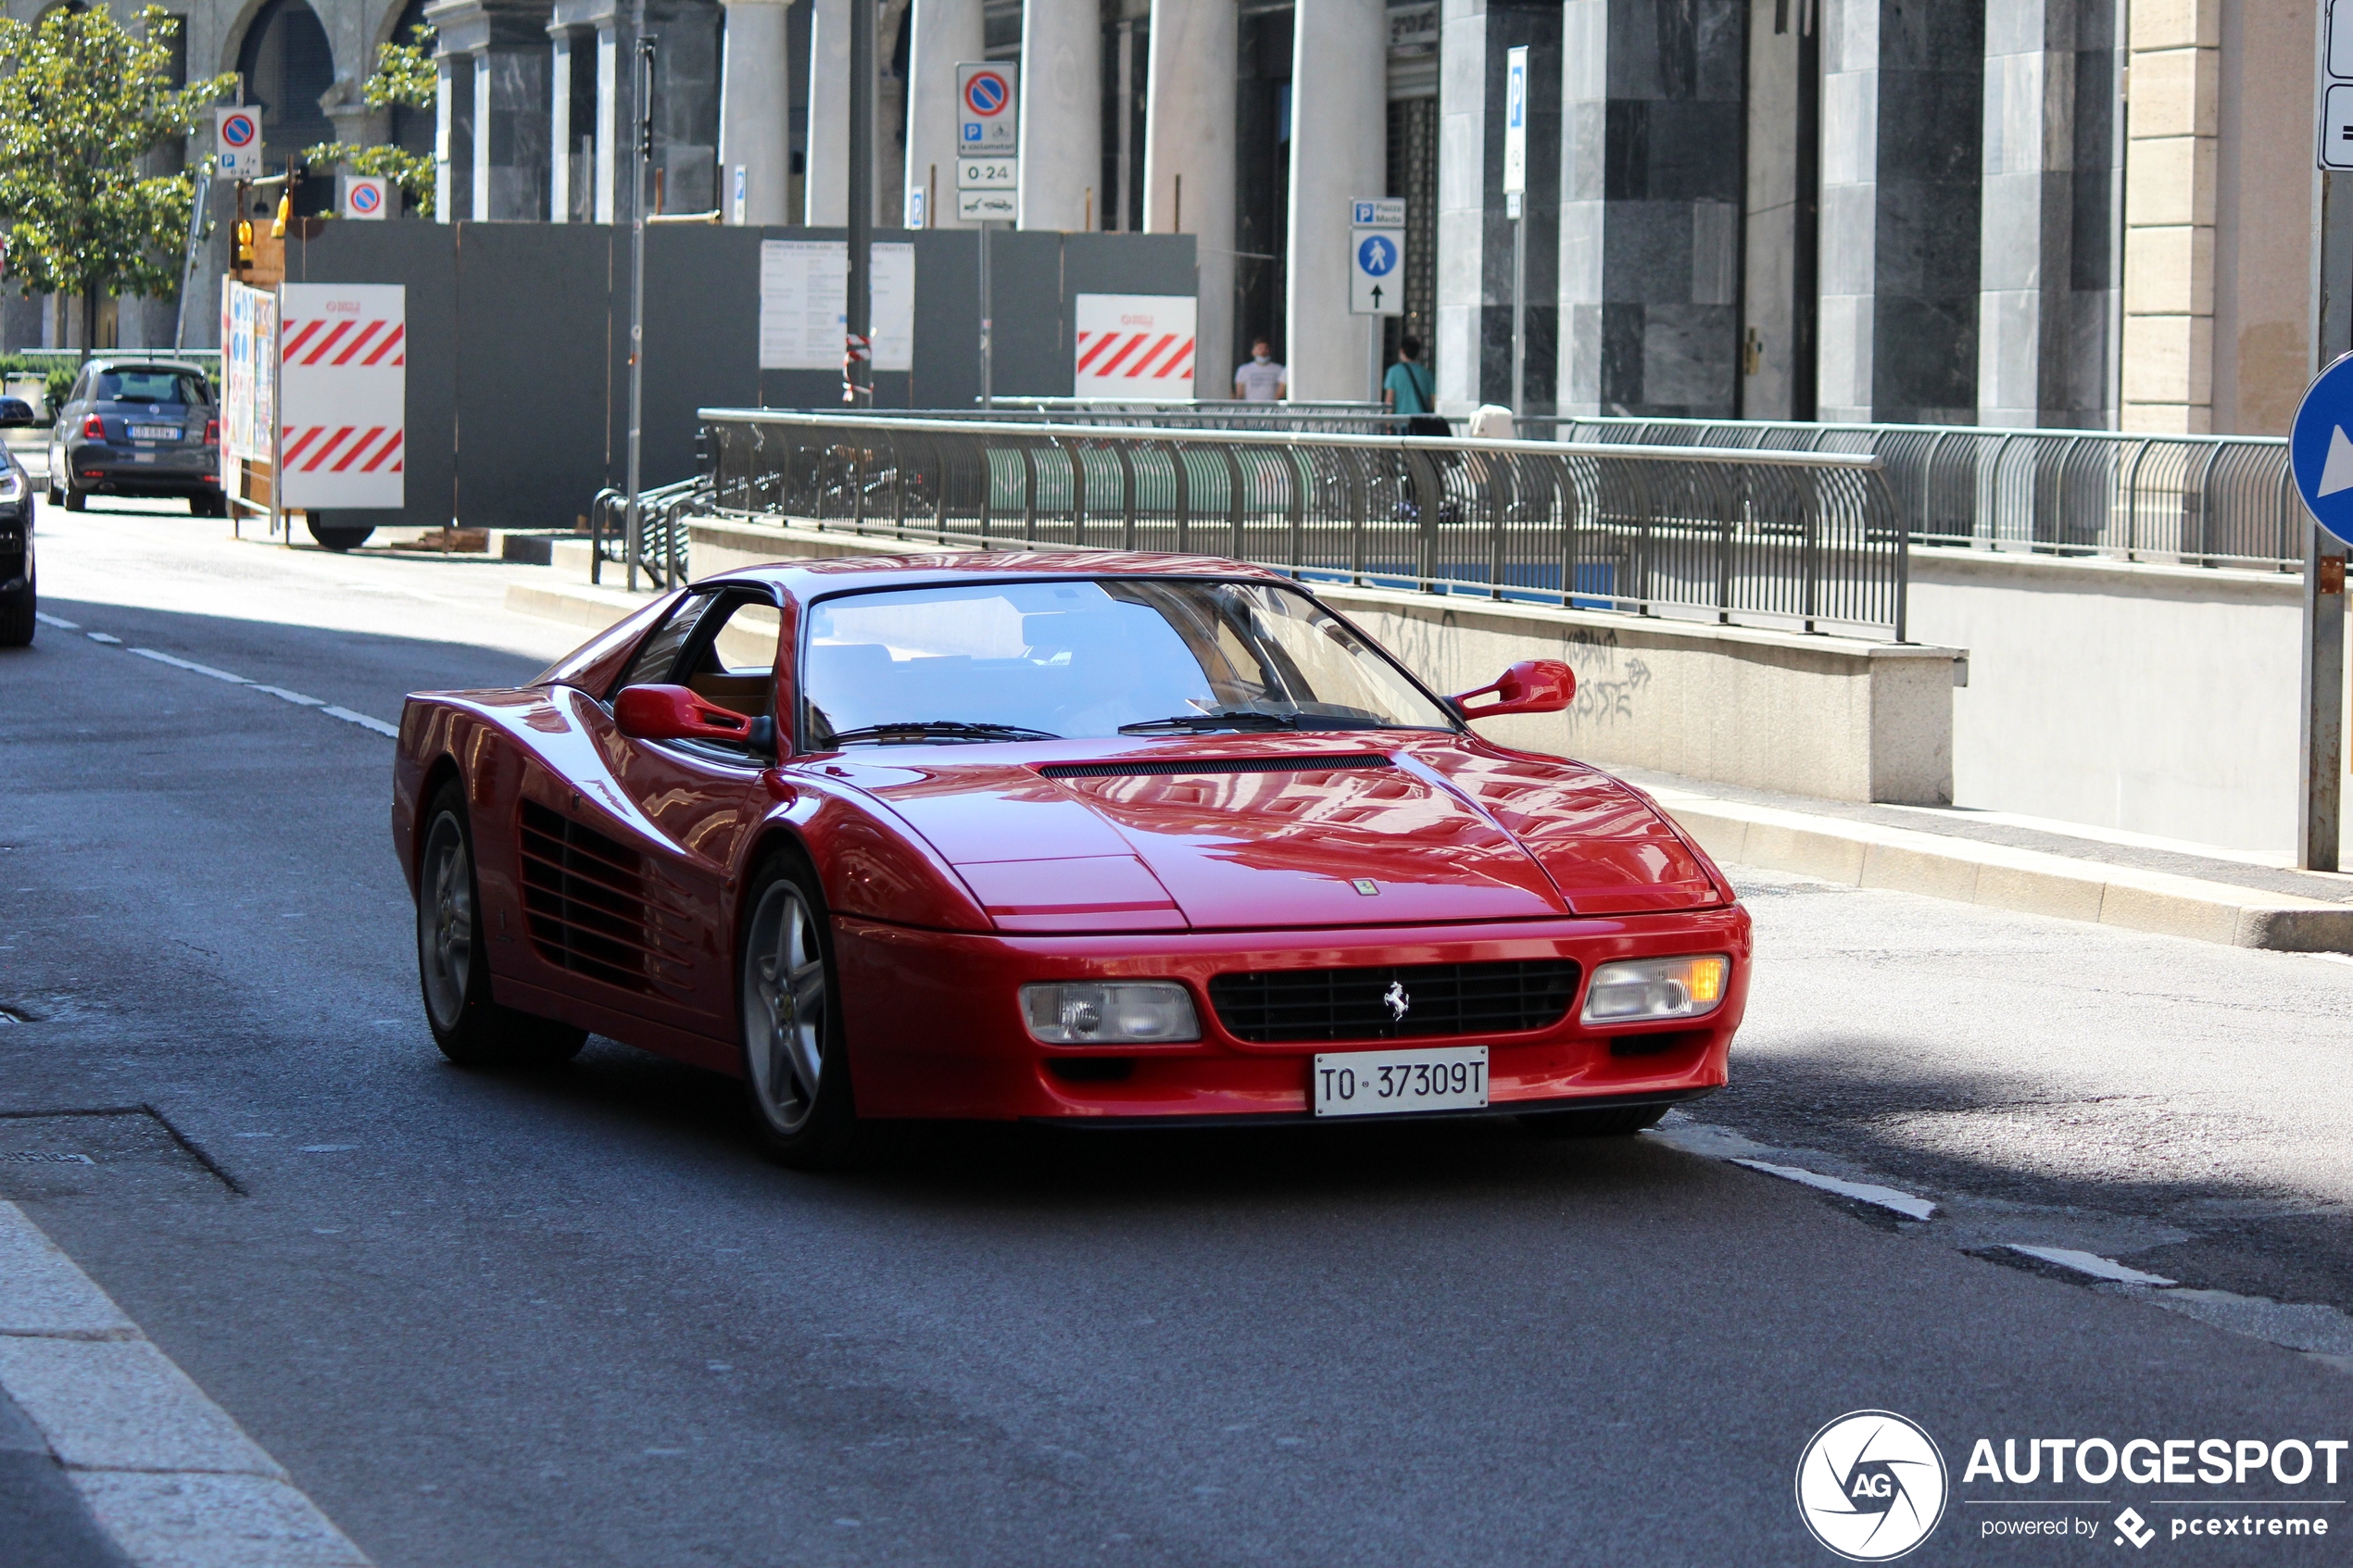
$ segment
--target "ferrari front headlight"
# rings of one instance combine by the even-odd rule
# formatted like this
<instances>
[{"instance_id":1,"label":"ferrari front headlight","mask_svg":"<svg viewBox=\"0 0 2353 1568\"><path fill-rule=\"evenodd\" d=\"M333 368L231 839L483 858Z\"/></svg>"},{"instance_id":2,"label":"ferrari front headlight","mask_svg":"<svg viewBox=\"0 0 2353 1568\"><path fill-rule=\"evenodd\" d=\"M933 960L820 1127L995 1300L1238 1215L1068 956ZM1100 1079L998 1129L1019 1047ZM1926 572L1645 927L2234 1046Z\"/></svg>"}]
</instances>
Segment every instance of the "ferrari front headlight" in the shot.
<instances>
[{"instance_id":1,"label":"ferrari front headlight","mask_svg":"<svg viewBox=\"0 0 2353 1568\"><path fill-rule=\"evenodd\" d=\"M1197 1017L1188 990L1179 984L1161 982L1031 984L1022 986L1020 994L1025 1021L1032 1035L1042 1043L1060 1045L1149 1045L1192 1041L1201 1037Z\"/></svg>"},{"instance_id":2,"label":"ferrari front headlight","mask_svg":"<svg viewBox=\"0 0 2353 1568\"><path fill-rule=\"evenodd\" d=\"M1721 1003L1729 985L1730 960L1721 954L1610 962L1594 969L1580 1020L1587 1025L1640 1022L1699 1017L1713 1011Z\"/></svg>"},{"instance_id":3,"label":"ferrari front headlight","mask_svg":"<svg viewBox=\"0 0 2353 1568\"><path fill-rule=\"evenodd\" d=\"M22 500L27 489L25 477L14 469L0 470L0 505L11 504Z\"/></svg>"}]
</instances>

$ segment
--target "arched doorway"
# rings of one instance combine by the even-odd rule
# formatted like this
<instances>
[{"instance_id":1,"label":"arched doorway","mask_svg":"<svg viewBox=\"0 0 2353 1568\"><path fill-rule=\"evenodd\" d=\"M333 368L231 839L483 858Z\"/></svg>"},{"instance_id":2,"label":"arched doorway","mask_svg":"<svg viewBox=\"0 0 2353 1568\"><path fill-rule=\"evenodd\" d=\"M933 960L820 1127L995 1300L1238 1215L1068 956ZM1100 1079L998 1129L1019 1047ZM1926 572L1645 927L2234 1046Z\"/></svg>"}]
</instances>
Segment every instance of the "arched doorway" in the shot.
<instances>
[{"instance_id":1,"label":"arched doorway","mask_svg":"<svg viewBox=\"0 0 2353 1568\"><path fill-rule=\"evenodd\" d=\"M266 0L248 27L237 58L246 102L260 107L266 158L271 171L283 169L286 160L312 145L335 140L336 129L319 104L333 83L334 65L326 33L306 0Z\"/></svg>"}]
</instances>

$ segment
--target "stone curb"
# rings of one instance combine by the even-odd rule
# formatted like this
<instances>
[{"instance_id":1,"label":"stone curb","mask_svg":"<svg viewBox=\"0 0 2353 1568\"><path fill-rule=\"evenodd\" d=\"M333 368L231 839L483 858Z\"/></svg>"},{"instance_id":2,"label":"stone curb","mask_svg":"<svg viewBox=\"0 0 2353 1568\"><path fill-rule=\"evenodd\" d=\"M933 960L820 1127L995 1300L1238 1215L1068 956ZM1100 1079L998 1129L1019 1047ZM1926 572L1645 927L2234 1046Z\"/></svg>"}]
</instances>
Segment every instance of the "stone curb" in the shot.
<instances>
[{"instance_id":1,"label":"stone curb","mask_svg":"<svg viewBox=\"0 0 2353 1568\"><path fill-rule=\"evenodd\" d=\"M370 1568L369 1561L287 1477L283 1468L123 1315L114 1302L12 1203L0 1202L0 1387L34 1425L98 1523L138 1568Z\"/></svg>"},{"instance_id":2,"label":"stone curb","mask_svg":"<svg viewBox=\"0 0 2353 1568\"><path fill-rule=\"evenodd\" d=\"M1912 831L1663 791L1654 797L1712 856L1730 863L1803 874L1847 885L1904 892L2226 945L2278 950L2353 952L2353 907L2158 872Z\"/></svg>"}]
</instances>

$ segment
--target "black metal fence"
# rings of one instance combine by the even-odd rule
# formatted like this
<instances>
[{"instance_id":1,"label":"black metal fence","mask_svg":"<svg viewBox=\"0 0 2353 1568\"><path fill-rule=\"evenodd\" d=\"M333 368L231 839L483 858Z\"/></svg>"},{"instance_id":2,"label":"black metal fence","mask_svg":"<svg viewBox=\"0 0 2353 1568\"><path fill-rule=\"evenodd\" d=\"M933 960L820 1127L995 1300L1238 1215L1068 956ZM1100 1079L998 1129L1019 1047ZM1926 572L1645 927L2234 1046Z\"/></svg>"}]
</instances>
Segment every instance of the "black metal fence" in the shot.
<instances>
[{"instance_id":1,"label":"black metal fence","mask_svg":"<svg viewBox=\"0 0 2353 1568\"><path fill-rule=\"evenodd\" d=\"M2289 476L2285 438L2234 435L2174 435L2085 431L1854 424L1843 425L1609 417L1519 421L1522 432L1585 442L1871 454L1881 458L1890 489L1915 541L2203 565L2301 571L2309 521Z\"/></svg>"},{"instance_id":2,"label":"black metal fence","mask_svg":"<svg viewBox=\"0 0 2353 1568\"><path fill-rule=\"evenodd\" d=\"M1872 456L1401 437L1390 435L1106 426L716 408L701 411L709 503L719 515L886 537L1000 547L1087 547L1212 554L1266 564L1309 578L1432 592L1905 639L1906 533Z\"/></svg>"}]
</instances>

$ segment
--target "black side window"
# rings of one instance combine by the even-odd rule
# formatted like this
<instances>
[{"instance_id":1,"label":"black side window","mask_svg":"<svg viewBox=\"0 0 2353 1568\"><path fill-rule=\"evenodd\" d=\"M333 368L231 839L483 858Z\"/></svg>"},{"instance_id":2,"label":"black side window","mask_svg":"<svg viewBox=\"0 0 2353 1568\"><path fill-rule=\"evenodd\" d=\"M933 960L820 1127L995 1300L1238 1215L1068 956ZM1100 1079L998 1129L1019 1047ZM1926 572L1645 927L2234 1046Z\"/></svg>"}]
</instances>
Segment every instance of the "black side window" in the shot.
<instances>
[{"instance_id":1,"label":"black side window","mask_svg":"<svg viewBox=\"0 0 2353 1568\"><path fill-rule=\"evenodd\" d=\"M648 635L611 690L615 693L630 685L676 684L681 653L691 640L699 619L711 604L711 595L696 593L682 599L662 623Z\"/></svg>"}]
</instances>

